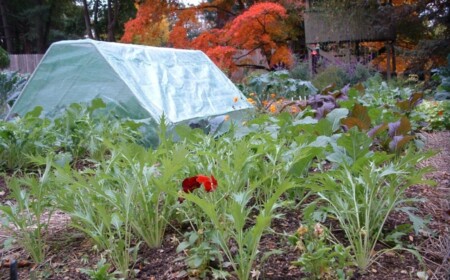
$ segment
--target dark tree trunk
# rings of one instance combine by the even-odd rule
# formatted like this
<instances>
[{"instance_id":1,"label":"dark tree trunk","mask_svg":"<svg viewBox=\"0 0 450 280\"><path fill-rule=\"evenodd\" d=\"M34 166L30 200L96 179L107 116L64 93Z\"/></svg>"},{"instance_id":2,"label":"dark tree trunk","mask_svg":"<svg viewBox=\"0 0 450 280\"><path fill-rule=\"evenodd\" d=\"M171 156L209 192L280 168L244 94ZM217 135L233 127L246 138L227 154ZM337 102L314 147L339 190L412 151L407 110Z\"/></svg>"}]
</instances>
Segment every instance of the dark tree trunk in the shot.
<instances>
[{"instance_id":1,"label":"dark tree trunk","mask_svg":"<svg viewBox=\"0 0 450 280\"><path fill-rule=\"evenodd\" d=\"M34 15L35 19L34 24L35 24L36 34L36 40L32 43L34 43L34 49L30 51L32 52L31 53L37 52L38 53L42 52L43 49L45 49L45 29L46 23L50 15L46 14L45 5L42 0L35 0L34 2L36 6L41 8L38 13Z\"/></svg>"},{"instance_id":2,"label":"dark tree trunk","mask_svg":"<svg viewBox=\"0 0 450 280\"><path fill-rule=\"evenodd\" d=\"M112 0L108 0L108 35L107 40L111 42L115 42L115 31L117 20L119 9L119 5L118 0L114 0L114 2L112 5Z\"/></svg>"},{"instance_id":3,"label":"dark tree trunk","mask_svg":"<svg viewBox=\"0 0 450 280\"><path fill-rule=\"evenodd\" d=\"M390 43L385 43L386 48L387 60L386 58L387 62L386 63L387 79L389 82L391 79L391 47Z\"/></svg>"},{"instance_id":4,"label":"dark tree trunk","mask_svg":"<svg viewBox=\"0 0 450 280\"><path fill-rule=\"evenodd\" d=\"M89 38L93 39L92 30L90 20L89 11L88 7L87 0L83 0L84 12L84 18L86 27L86 31Z\"/></svg>"},{"instance_id":5,"label":"dark tree trunk","mask_svg":"<svg viewBox=\"0 0 450 280\"><path fill-rule=\"evenodd\" d=\"M2 21L3 28L6 44L6 49L9 53L13 53L13 49L12 34L10 27L8 23L7 16L7 10L6 3L3 1L5 0L0 0L0 14Z\"/></svg>"},{"instance_id":6,"label":"dark tree trunk","mask_svg":"<svg viewBox=\"0 0 450 280\"><path fill-rule=\"evenodd\" d=\"M53 1L48 8L47 17L47 18L44 17L40 20L42 20L41 31L41 38L38 39L38 45L37 49L38 53L45 53L46 51L49 37L50 29L52 19L53 5Z\"/></svg>"},{"instance_id":7,"label":"dark tree trunk","mask_svg":"<svg viewBox=\"0 0 450 280\"><path fill-rule=\"evenodd\" d=\"M397 74L396 59L396 55L394 42L391 43L392 53L392 70L394 75L396 76Z\"/></svg>"}]
</instances>

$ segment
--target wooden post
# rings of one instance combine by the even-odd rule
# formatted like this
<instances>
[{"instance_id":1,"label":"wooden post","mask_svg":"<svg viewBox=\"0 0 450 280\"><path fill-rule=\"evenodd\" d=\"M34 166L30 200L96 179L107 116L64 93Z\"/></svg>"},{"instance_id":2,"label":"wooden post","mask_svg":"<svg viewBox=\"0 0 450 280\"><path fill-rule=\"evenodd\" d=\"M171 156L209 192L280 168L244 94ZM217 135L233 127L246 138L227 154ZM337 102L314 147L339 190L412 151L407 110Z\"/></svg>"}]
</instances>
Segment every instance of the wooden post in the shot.
<instances>
[{"instance_id":1,"label":"wooden post","mask_svg":"<svg viewBox=\"0 0 450 280\"><path fill-rule=\"evenodd\" d=\"M308 59L308 64L309 72L312 78L313 74L314 76L313 67L313 57L311 53L311 49L306 44Z\"/></svg>"},{"instance_id":2,"label":"wooden post","mask_svg":"<svg viewBox=\"0 0 450 280\"><path fill-rule=\"evenodd\" d=\"M308 66L311 77L314 75L313 70L313 64L312 60L313 58L311 53L311 49L308 47L308 43L306 43L307 54L308 62ZM308 11L310 8L310 0L305 0L305 11Z\"/></svg>"}]
</instances>

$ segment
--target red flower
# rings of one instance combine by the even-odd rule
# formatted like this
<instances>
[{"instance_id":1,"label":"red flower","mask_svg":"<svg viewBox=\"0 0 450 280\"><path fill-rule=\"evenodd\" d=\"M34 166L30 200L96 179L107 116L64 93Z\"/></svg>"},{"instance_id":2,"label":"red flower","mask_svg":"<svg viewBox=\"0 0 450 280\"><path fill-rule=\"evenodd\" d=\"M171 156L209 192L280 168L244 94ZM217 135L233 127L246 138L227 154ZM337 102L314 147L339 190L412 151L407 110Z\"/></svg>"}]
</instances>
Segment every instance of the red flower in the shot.
<instances>
[{"instance_id":1,"label":"red flower","mask_svg":"<svg viewBox=\"0 0 450 280\"><path fill-rule=\"evenodd\" d=\"M193 176L195 177L190 177L183 180L182 185L183 190L185 193L189 193L196 189L200 187L201 183L197 181L197 176Z\"/></svg>"},{"instance_id":2,"label":"red flower","mask_svg":"<svg viewBox=\"0 0 450 280\"><path fill-rule=\"evenodd\" d=\"M206 192L210 192L214 191L217 187L218 185L217 181L212 174L210 177L203 175L197 175L197 182L203 184L204 187Z\"/></svg>"},{"instance_id":3,"label":"red flower","mask_svg":"<svg viewBox=\"0 0 450 280\"><path fill-rule=\"evenodd\" d=\"M201 186L203 184L204 187L206 192L210 192L214 191L217 187L218 184L216 180L212 174L210 177L203 175L196 175L198 176L189 177L184 179L182 183L182 191L185 193L190 193ZM179 196L178 200L181 204L184 200L184 198L180 197Z\"/></svg>"}]
</instances>

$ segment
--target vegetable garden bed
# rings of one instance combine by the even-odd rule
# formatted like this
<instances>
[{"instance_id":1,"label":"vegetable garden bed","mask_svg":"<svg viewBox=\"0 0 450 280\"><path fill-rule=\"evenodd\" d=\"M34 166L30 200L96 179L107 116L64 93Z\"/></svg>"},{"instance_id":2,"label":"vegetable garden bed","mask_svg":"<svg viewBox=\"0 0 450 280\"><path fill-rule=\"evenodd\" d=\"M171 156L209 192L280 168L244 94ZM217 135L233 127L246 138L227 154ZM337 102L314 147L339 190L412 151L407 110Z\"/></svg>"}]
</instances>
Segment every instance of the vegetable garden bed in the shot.
<instances>
[{"instance_id":1,"label":"vegetable garden bed","mask_svg":"<svg viewBox=\"0 0 450 280\"><path fill-rule=\"evenodd\" d=\"M450 132L420 132L415 107L422 96L415 93L384 89L365 95L365 89L360 85L346 91L328 88L306 100L286 103L284 99L274 96L260 108L272 112L261 115L217 138L205 135L200 131L178 126L179 142L172 142L163 124L159 133L160 145L155 151L136 144L140 136L133 124L92 114L94 107L72 106L66 115L52 122L38 117L38 110L15 122L2 124L2 163L4 173L0 183L2 226L0 233L2 266L0 279L9 279L9 260L19 260L19 279L110 279L115 277L145 279L300 279L346 279L444 279L448 273L449 227ZM297 109L278 114L277 108L286 108L287 103ZM387 93L405 98L400 100L385 98ZM425 149L419 149L421 143L426 143ZM445 111L437 117L447 116Z\"/></svg>"}]
</instances>

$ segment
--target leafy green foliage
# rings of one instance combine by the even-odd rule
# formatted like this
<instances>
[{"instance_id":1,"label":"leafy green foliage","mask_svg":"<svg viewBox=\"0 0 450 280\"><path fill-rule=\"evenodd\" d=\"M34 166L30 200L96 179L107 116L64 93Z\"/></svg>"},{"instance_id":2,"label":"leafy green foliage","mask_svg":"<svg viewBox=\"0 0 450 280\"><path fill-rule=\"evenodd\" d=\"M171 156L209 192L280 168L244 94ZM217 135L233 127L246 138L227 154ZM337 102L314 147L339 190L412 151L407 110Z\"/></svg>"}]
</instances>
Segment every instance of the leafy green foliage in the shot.
<instances>
[{"instance_id":1,"label":"leafy green foliage","mask_svg":"<svg viewBox=\"0 0 450 280\"><path fill-rule=\"evenodd\" d=\"M17 72L5 71L0 73L0 118L5 117L8 113L11 105L19 95L22 89L25 85L28 78L28 75L23 75Z\"/></svg>"},{"instance_id":2,"label":"leafy green foliage","mask_svg":"<svg viewBox=\"0 0 450 280\"><path fill-rule=\"evenodd\" d=\"M109 263L106 263L106 259L102 258L103 259L99 260L95 266L95 269L80 269L80 273L81 272L87 275L93 280L109 280L116 279L113 274L109 273L108 271L111 266Z\"/></svg>"},{"instance_id":3,"label":"leafy green foliage","mask_svg":"<svg viewBox=\"0 0 450 280\"><path fill-rule=\"evenodd\" d=\"M9 55L8 54L4 49L0 47L0 69L2 69L8 67L10 63Z\"/></svg>"},{"instance_id":4,"label":"leafy green foliage","mask_svg":"<svg viewBox=\"0 0 450 280\"><path fill-rule=\"evenodd\" d=\"M375 139L375 142L379 144L383 149L398 153L404 149L406 144L415 138L410 133L412 128L409 119L405 116L403 116L398 120L394 122L377 124L373 128L369 112L366 107L358 104L355 104L349 117L342 120L342 123L347 129L352 128L358 128L362 131L367 132L367 135Z\"/></svg>"},{"instance_id":5,"label":"leafy green foliage","mask_svg":"<svg viewBox=\"0 0 450 280\"><path fill-rule=\"evenodd\" d=\"M310 82L297 79L291 78L288 71L284 70L279 71L269 72L258 76L254 76L250 78L243 90L248 95L255 92L257 101L260 103L264 100L270 99L272 93L280 97L289 99L292 98L306 97L317 92L317 90Z\"/></svg>"},{"instance_id":6,"label":"leafy green foliage","mask_svg":"<svg viewBox=\"0 0 450 280\"><path fill-rule=\"evenodd\" d=\"M50 195L52 191L52 187L50 178L51 158L46 161L46 167L42 174L37 177L33 176L26 176L23 178L9 178L8 185L11 191L11 196L16 202L10 201L3 205L0 205L0 215L2 226L10 231L12 235L26 250L36 264L41 264L45 259L47 248L45 241L50 220L55 209Z\"/></svg>"},{"instance_id":7,"label":"leafy green foliage","mask_svg":"<svg viewBox=\"0 0 450 280\"><path fill-rule=\"evenodd\" d=\"M138 246L131 243L132 238L131 225L131 209L133 206L133 194L130 186L119 181L115 182L116 178L104 172L106 166L96 172L93 170L87 170L84 172L92 176L86 176L82 173L72 172L68 165L64 167L57 167L55 174L55 183L62 187L56 195L56 200L60 209L72 217L73 226L85 234L102 250L109 250L108 258L120 273L122 277L127 277L133 273L129 269L130 264L133 266L136 260Z\"/></svg>"},{"instance_id":8,"label":"leafy green foliage","mask_svg":"<svg viewBox=\"0 0 450 280\"><path fill-rule=\"evenodd\" d=\"M74 226L91 238L99 248L110 251L109 258L123 276L130 275L129 265L133 266L136 261L136 255L139 244L133 245L132 241L136 235L150 247L157 247L161 245L166 228L171 218L176 200L176 175L185 164L187 159L187 151L181 147L170 150L148 150L137 144L130 144L117 149L111 149L111 158L102 162L94 169L87 168L82 173L74 172L68 166L62 167L56 166L55 179L58 185L63 186L57 194L57 202L60 208L71 216L74 221Z\"/></svg>"},{"instance_id":9,"label":"leafy green foliage","mask_svg":"<svg viewBox=\"0 0 450 280\"><path fill-rule=\"evenodd\" d=\"M450 53L447 57L447 67L440 68L435 70L435 74L433 75L433 79L439 81L440 83L436 90L435 99L438 100L450 100Z\"/></svg>"},{"instance_id":10,"label":"leafy green foliage","mask_svg":"<svg viewBox=\"0 0 450 280\"><path fill-rule=\"evenodd\" d=\"M442 101L430 101L424 100L417 108L416 112L411 117L419 126L422 129L430 131L436 131L450 129L450 101L446 100Z\"/></svg>"},{"instance_id":11,"label":"leafy green foliage","mask_svg":"<svg viewBox=\"0 0 450 280\"><path fill-rule=\"evenodd\" d=\"M349 79L347 73L342 69L336 66L330 66L316 75L312 81L315 87L320 88L324 88L328 86L333 84L340 88L344 87L349 81Z\"/></svg>"},{"instance_id":12,"label":"leafy green foliage","mask_svg":"<svg viewBox=\"0 0 450 280\"><path fill-rule=\"evenodd\" d=\"M290 77L292 78L307 81L305 80L310 80L311 75L309 70L309 66L307 62L302 62L298 61L293 68L289 70Z\"/></svg>"},{"instance_id":13,"label":"leafy green foliage","mask_svg":"<svg viewBox=\"0 0 450 280\"><path fill-rule=\"evenodd\" d=\"M249 206L250 201L254 187L244 192L234 193L227 203L223 211L217 211L221 207L215 207L215 205L203 198L190 194L186 194L185 198L189 201L197 205L207 216L217 230L216 234L213 238L213 242L219 245L230 262L230 264L238 279L249 279L252 267L257 257L259 242L265 230L269 227L273 216L273 212L277 207L276 203L280 196L289 189L293 187L292 183L283 183L277 190L263 205L255 219L255 224L246 228L246 223L249 221L255 206Z\"/></svg>"},{"instance_id":14,"label":"leafy green foliage","mask_svg":"<svg viewBox=\"0 0 450 280\"><path fill-rule=\"evenodd\" d=\"M109 146L121 143L131 143L141 140L138 129L140 125L128 120L117 119L112 112L107 113L105 104L100 99L96 99L89 106L84 104L73 104L59 117L52 120L40 117L42 111L42 107L37 107L22 118L18 117L8 122L0 122L0 167L4 170L10 170L28 168L34 168L26 156L43 156L52 151L58 154L66 154L68 159L74 163L86 159L92 162L101 160L110 153Z\"/></svg>"},{"instance_id":15,"label":"leafy green foliage","mask_svg":"<svg viewBox=\"0 0 450 280\"><path fill-rule=\"evenodd\" d=\"M341 88L347 85L355 85L364 82L374 75L375 71L369 67L359 63L355 64L348 63L344 63L340 65L335 65L329 66L321 71L312 79L312 83L318 88L324 88L328 86L333 84L339 88Z\"/></svg>"},{"instance_id":16,"label":"leafy green foliage","mask_svg":"<svg viewBox=\"0 0 450 280\"><path fill-rule=\"evenodd\" d=\"M394 83L390 83L383 81L381 77L376 75L364 82L364 90L360 92L361 94L355 96L357 102L368 107L374 107L395 106L398 100L406 100L410 98L415 92L414 88L398 86Z\"/></svg>"},{"instance_id":17,"label":"leafy green foliage","mask_svg":"<svg viewBox=\"0 0 450 280\"><path fill-rule=\"evenodd\" d=\"M411 150L404 157L391 161L388 155L377 153L372 158L361 159L350 167L343 165L339 168L324 174L316 174L311 177L310 189L319 195L318 201L324 202L325 210L336 218L344 231L351 248L353 258L360 269L364 270L387 250L381 250L375 253L375 246L381 235L384 225L389 214L400 206L404 199L404 192L411 185L423 182L421 177L428 169L416 170L416 164L430 155L414 154Z\"/></svg>"},{"instance_id":18,"label":"leafy green foliage","mask_svg":"<svg viewBox=\"0 0 450 280\"><path fill-rule=\"evenodd\" d=\"M385 237L383 226L388 215L396 210L407 212L413 223L412 228L418 230L425 222L416 216L411 206L414 201L405 199L402 194L411 184L418 183L426 170L416 170L416 164L429 155L411 148L404 150L417 121L409 121L416 113L416 103L422 96L409 90L402 101L392 101L385 106L372 99L362 85L336 91L332 85L305 101L301 111L294 115L284 112L272 115L262 114L240 126L231 125L230 130L219 137L205 135L203 131L183 126L174 128L179 140L174 143L164 118L160 123L158 148L150 149L140 145L139 125L129 121L117 119L101 100L95 100L90 106L74 104L53 120L40 118L41 109L37 108L22 118L0 123L0 159L3 170L24 172L51 165L47 186L52 186L52 193L40 200L43 210L48 204L48 198L52 197L52 206L70 215L75 228L84 233L102 252L121 278L132 277L138 250L142 243L147 247L159 247L163 241L167 226L172 225L183 237L177 249L188 268L184 276L225 278L231 275L240 279L249 279L252 269L259 270L265 257L258 250L261 238L267 233L273 220L283 216L276 210L281 207L301 207L307 197L318 197L318 201L305 209L305 216L312 215L316 218L335 217L348 239L349 249L337 243L325 228L317 237L311 230L308 235L296 236L295 244L301 241L304 246L297 264L313 278L331 274L333 278L344 277L341 271L351 265L348 256L363 269L375 261L385 250L372 253L379 239L400 247L401 232ZM185 191L183 180L200 176L218 179L214 191L201 186L193 192ZM106 263L100 263L98 267L85 272L102 280L110 277ZM29 201L35 203L39 194L30 191L35 183L20 183ZM389 155L378 150L388 150L391 142L396 153ZM332 107L323 106L324 100L331 100ZM24 226L17 236L25 236L26 231ZM314 213L315 205L324 206ZM387 88L385 94L392 94L392 88ZM408 90L400 89L400 96Z\"/></svg>"},{"instance_id":19,"label":"leafy green foliage","mask_svg":"<svg viewBox=\"0 0 450 280\"><path fill-rule=\"evenodd\" d=\"M288 238L290 242L301 254L297 261L293 262L294 265L301 267L304 272L308 273L310 277L309 279L346 279L345 276L344 268L350 265L350 254L349 249L338 243L333 239L329 231L324 226L319 223L312 225L312 223L307 225L301 225L295 233Z\"/></svg>"},{"instance_id":20,"label":"leafy green foliage","mask_svg":"<svg viewBox=\"0 0 450 280\"><path fill-rule=\"evenodd\" d=\"M184 241L179 244L177 248L177 252L182 252L187 255L183 258L188 267L188 274L194 276L204 278L206 277L209 270L214 270L213 266L223 267L223 257L220 250L220 247L212 241L217 234L215 229L211 225L206 230L200 229L197 231L191 231L184 234ZM224 270L223 273L227 273Z\"/></svg>"}]
</instances>

